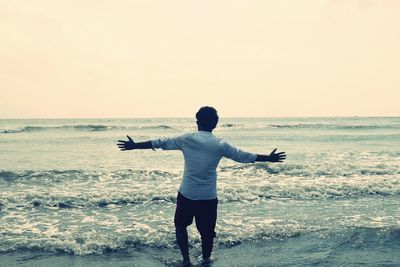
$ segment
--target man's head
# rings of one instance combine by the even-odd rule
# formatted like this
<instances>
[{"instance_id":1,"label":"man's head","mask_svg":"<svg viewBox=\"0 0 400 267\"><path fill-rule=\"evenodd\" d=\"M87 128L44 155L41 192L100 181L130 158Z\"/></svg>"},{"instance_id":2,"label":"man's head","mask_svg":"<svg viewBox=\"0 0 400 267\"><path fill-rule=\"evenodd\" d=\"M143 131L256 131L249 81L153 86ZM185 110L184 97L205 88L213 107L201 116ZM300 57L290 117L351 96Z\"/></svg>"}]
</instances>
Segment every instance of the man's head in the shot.
<instances>
[{"instance_id":1,"label":"man's head","mask_svg":"<svg viewBox=\"0 0 400 267\"><path fill-rule=\"evenodd\" d=\"M200 108L198 112L196 114L197 123L199 130L209 131L211 132L217 125L219 117L218 116L217 111L214 107L205 106Z\"/></svg>"}]
</instances>

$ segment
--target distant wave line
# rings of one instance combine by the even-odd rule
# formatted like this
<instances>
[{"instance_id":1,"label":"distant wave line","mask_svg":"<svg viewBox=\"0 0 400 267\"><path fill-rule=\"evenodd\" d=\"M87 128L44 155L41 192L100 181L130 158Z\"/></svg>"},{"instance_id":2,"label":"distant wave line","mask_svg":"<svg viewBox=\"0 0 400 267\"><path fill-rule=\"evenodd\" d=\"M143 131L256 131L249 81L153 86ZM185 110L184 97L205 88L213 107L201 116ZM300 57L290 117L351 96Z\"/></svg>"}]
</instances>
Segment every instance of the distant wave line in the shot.
<instances>
[{"instance_id":1,"label":"distant wave line","mask_svg":"<svg viewBox=\"0 0 400 267\"><path fill-rule=\"evenodd\" d=\"M268 126L272 128L317 128L321 129L323 128L327 129L344 130L363 130L384 129L400 129L400 124L398 125L357 125L335 124L330 124L310 123L299 123L295 124L269 124Z\"/></svg>"},{"instance_id":2,"label":"distant wave line","mask_svg":"<svg viewBox=\"0 0 400 267\"><path fill-rule=\"evenodd\" d=\"M34 132L50 130L70 130L93 131L105 131L112 130L135 129L173 129L173 127L165 125L143 126L127 126L105 125L95 125L90 124L86 125L73 125L51 126L26 126L21 128L15 129L0 129L0 133L6 134L15 133L30 132Z\"/></svg>"},{"instance_id":3,"label":"distant wave line","mask_svg":"<svg viewBox=\"0 0 400 267\"><path fill-rule=\"evenodd\" d=\"M0 134L7 134L31 132L58 130L96 131L125 130L138 130L161 129L178 129L180 130L187 129L187 126L179 126L175 125L173 126L161 124L159 125L145 125L141 126L137 125L114 125L92 124L81 124L79 125L70 125L48 126L36 126L30 125L14 129L0 129ZM311 123L298 123L292 124L288 123L280 124L266 124L250 125L230 123L219 124L219 128L238 128L246 130L247 129L272 129L276 128L281 129L314 129L341 130L366 130L389 129L400 129L400 125L357 125L335 124Z\"/></svg>"}]
</instances>

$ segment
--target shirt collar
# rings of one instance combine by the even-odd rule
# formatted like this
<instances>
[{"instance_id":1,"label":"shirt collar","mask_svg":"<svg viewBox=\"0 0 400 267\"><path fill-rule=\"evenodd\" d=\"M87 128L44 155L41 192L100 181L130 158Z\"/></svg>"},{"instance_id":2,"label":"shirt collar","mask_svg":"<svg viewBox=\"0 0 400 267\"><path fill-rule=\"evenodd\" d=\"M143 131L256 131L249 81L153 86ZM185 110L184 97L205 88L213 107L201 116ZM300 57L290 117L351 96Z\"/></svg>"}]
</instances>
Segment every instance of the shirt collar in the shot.
<instances>
[{"instance_id":1,"label":"shirt collar","mask_svg":"<svg viewBox=\"0 0 400 267\"><path fill-rule=\"evenodd\" d=\"M208 131L204 131L200 130L202 131L198 131L198 133L211 134L213 133Z\"/></svg>"}]
</instances>

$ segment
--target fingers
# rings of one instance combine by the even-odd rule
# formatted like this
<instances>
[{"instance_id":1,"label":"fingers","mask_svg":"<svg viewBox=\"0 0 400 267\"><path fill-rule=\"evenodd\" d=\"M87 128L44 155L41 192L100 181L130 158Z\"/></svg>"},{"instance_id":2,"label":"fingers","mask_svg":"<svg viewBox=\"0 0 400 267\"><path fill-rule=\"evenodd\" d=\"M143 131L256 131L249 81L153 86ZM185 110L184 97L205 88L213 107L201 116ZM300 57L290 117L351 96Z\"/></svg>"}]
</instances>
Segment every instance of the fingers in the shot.
<instances>
[{"instance_id":1,"label":"fingers","mask_svg":"<svg viewBox=\"0 0 400 267\"><path fill-rule=\"evenodd\" d=\"M134 141L127 135L128 141L120 140L119 139L117 145L120 150L123 151L129 150L127 146L129 142L133 141L132 142Z\"/></svg>"},{"instance_id":2,"label":"fingers","mask_svg":"<svg viewBox=\"0 0 400 267\"><path fill-rule=\"evenodd\" d=\"M276 152L277 148L276 148L270 153L273 154Z\"/></svg>"},{"instance_id":3,"label":"fingers","mask_svg":"<svg viewBox=\"0 0 400 267\"><path fill-rule=\"evenodd\" d=\"M133 149L131 147L131 143L134 143L132 139L129 135L127 135L128 141L120 140L119 139L117 145L120 150L123 151L129 150Z\"/></svg>"},{"instance_id":4,"label":"fingers","mask_svg":"<svg viewBox=\"0 0 400 267\"><path fill-rule=\"evenodd\" d=\"M126 144L127 142L122 140L118 140L119 143L117 143L118 148L122 149L123 147L125 149L126 148Z\"/></svg>"},{"instance_id":5,"label":"fingers","mask_svg":"<svg viewBox=\"0 0 400 267\"><path fill-rule=\"evenodd\" d=\"M124 146L118 146L118 148L122 151L129 150Z\"/></svg>"},{"instance_id":6,"label":"fingers","mask_svg":"<svg viewBox=\"0 0 400 267\"><path fill-rule=\"evenodd\" d=\"M280 152L275 154L274 153L275 158L275 162L284 162L282 161L286 160L286 156L285 152ZM272 151L274 152L277 150L275 149Z\"/></svg>"},{"instance_id":7,"label":"fingers","mask_svg":"<svg viewBox=\"0 0 400 267\"><path fill-rule=\"evenodd\" d=\"M118 140L117 146L122 150L120 151L125 151L126 149L126 144L130 141ZM128 137L130 140L129 136Z\"/></svg>"},{"instance_id":8,"label":"fingers","mask_svg":"<svg viewBox=\"0 0 400 267\"><path fill-rule=\"evenodd\" d=\"M117 143L118 148L122 150L123 151L127 150L126 149L126 146L128 142L127 141L119 140L117 141L120 143Z\"/></svg>"},{"instance_id":9,"label":"fingers","mask_svg":"<svg viewBox=\"0 0 400 267\"><path fill-rule=\"evenodd\" d=\"M117 144L118 148L122 151L128 150L127 149L126 144Z\"/></svg>"}]
</instances>

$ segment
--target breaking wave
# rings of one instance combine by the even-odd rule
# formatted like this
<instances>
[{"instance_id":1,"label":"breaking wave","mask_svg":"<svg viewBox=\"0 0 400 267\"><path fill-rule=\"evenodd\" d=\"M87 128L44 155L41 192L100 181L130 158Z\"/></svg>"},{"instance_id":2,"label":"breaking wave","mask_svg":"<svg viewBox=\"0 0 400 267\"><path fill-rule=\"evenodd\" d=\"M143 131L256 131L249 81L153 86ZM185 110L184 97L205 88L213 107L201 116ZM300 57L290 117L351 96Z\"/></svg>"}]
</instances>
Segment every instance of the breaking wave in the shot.
<instances>
[{"instance_id":1,"label":"breaking wave","mask_svg":"<svg viewBox=\"0 0 400 267\"><path fill-rule=\"evenodd\" d=\"M240 124L226 123L227 124L223 124L218 127L229 128L235 128L244 127L244 125Z\"/></svg>"},{"instance_id":2,"label":"breaking wave","mask_svg":"<svg viewBox=\"0 0 400 267\"><path fill-rule=\"evenodd\" d=\"M267 125L268 127L275 128L293 128L297 129L302 128L309 129L311 128L320 129L345 130L365 130L386 129L400 129L400 124L398 125L357 125L335 124L313 123L298 123L292 124L286 123L288 124L271 124Z\"/></svg>"},{"instance_id":3,"label":"breaking wave","mask_svg":"<svg viewBox=\"0 0 400 267\"><path fill-rule=\"evenodd\" d=\"M109 171L86 171L78 170L6 171L0 171L0 185L8 189L0 194L0 210L21 207L25 208L46 207L66 208L99 207L135 205L146 203L176 203L176 191L181 179L182 172L169 172L158 170L134 170L130 169ZM219 174L218 183L218 196L221 202L246 202L261 201L273 198L304 199L326 199L355 198L369 196L400 196L400 169L393 165L380 164L363 167L342 164L338 166L285 164L273 166L261 164L238 165L222 167Z\"/></svg>"},{"instance_id":4,"label":"breaking wave","mask_svg":"<svg viewBox=\"0 0 400 267\"><path fill-rule=\"evenodd\" d=\"M95 125L89 124L87 125L73 125L51 126L26 126L21 128L15 129L0 129L0 133L7 134L17 133L30 132L48 131L55 130L67 130L88 131L102 131L130 129L135 129L139 130L141 129L145 130L150 129L173 129L173 127L165 125L143 126L128 126L106 125Z\"/></svg>"},{"instance_id":5,"label":"breaking wave","mask_svg":"<svg viewBox=\"0 0 400 267\"><path fill-rule=\"evenodd\" d=\"M321 164L285 164L274 165L270 164L256 163L257 164L245 165L241 165L239 164L220 168L220 172L226 172L243 176L255 176L269 174L279 174L280 176L301 177L309 178L311 179L319 177L351 177L360 176L383 175L400 175L400 169L397 165L381 164L358 165L345 163L339 164L338 163L334 164L325 163Z\"/></svg>"},{"instance_id":6,"label":"breaking wave","mask_svg":"<svg viewBox=\"0 0 400 267\"><path fill-rule=\"evenodd\" d=\"M296 177L309 179L313 179L321 177L334 178L345 177L349 179L356 177L381 176L396 176L400 175L400 169L398 165L394 163L383 163L373 164L368 162L355 164L342 162L326 162L322 163L297 164L295 163L270 164L261 163L249 164L238 164L227 166L222 166L218 168L219 175L241 177L253 177L277 175L281 177ZM135 179L136 181L151 180L163 180L166 178L181 176L181 171L171 172L160 170L150 170L128 169L105 171L74 169L68 169L66 170L24 170L18 171L4 170L0 170L0 182L53 182L77 180L98 180L102 177L110 177L113 179ZM398 157L398 153L393 153L394 158Z\"/></svg>"},{"instance_id":7,"label":"breaking wave","mask_svg":"<svg viewBox=\"0 0 400 267\"><path fill-rule=\"evenodd\" d=\"M120 206L140 204L151 202L163 202L176 203L176 197L174 194L168 195L157 195L153 192L141 193L143 192L137 192L124 195L118 194L116 193L105 196L100 196L94 192L88 193L76 194L74 197L72 192L69 196L64 194L50 193L46 192L42 193L37 192L35 193L21 193L0 198L0 209L21 208L46 207L67 208L99 207L116 206Z\"/></svg>"},{"instance_id":8,"label":"breaking wave","mask_svg":"<svg viewBox=\"0 0 400 267\"><path fill-rule=\"evenodd\" d=\"M105 233L99 233L95 231L90 231L80 235L64 235L53 237L44 235L36 237L28 236L11 238L0 241L0 252L4 253L9 252L29 250L32 251L41 251L57 253L65 253L75 255L98 255L107 254L113 252L127 252L133 249L137 249L142 250L146 248L154 248L177 249L174 235L172 230L166 233L161 232L156 232L152 234L132 231L127 233L121 234L117 232ZM273 241L274 240L280 241L292 238L303 238L311 240L315 243L325 242L332 247L345 249L354 248L355 244L360 247L367 246L375 246L378 248L382 246L399 247L400 228L391 227L350 227L339 229L313 229L303 228L290 224L288 225L272 225L249 235L236 234L232 232L219 232L215 241L215 245L216 249L228 248L249 242L253 243L265 240ZM200 242L199 237L191 241L193 246L199 246ZM135 230L135 224L131 226Z\"/></svg>"}]
</instances>

